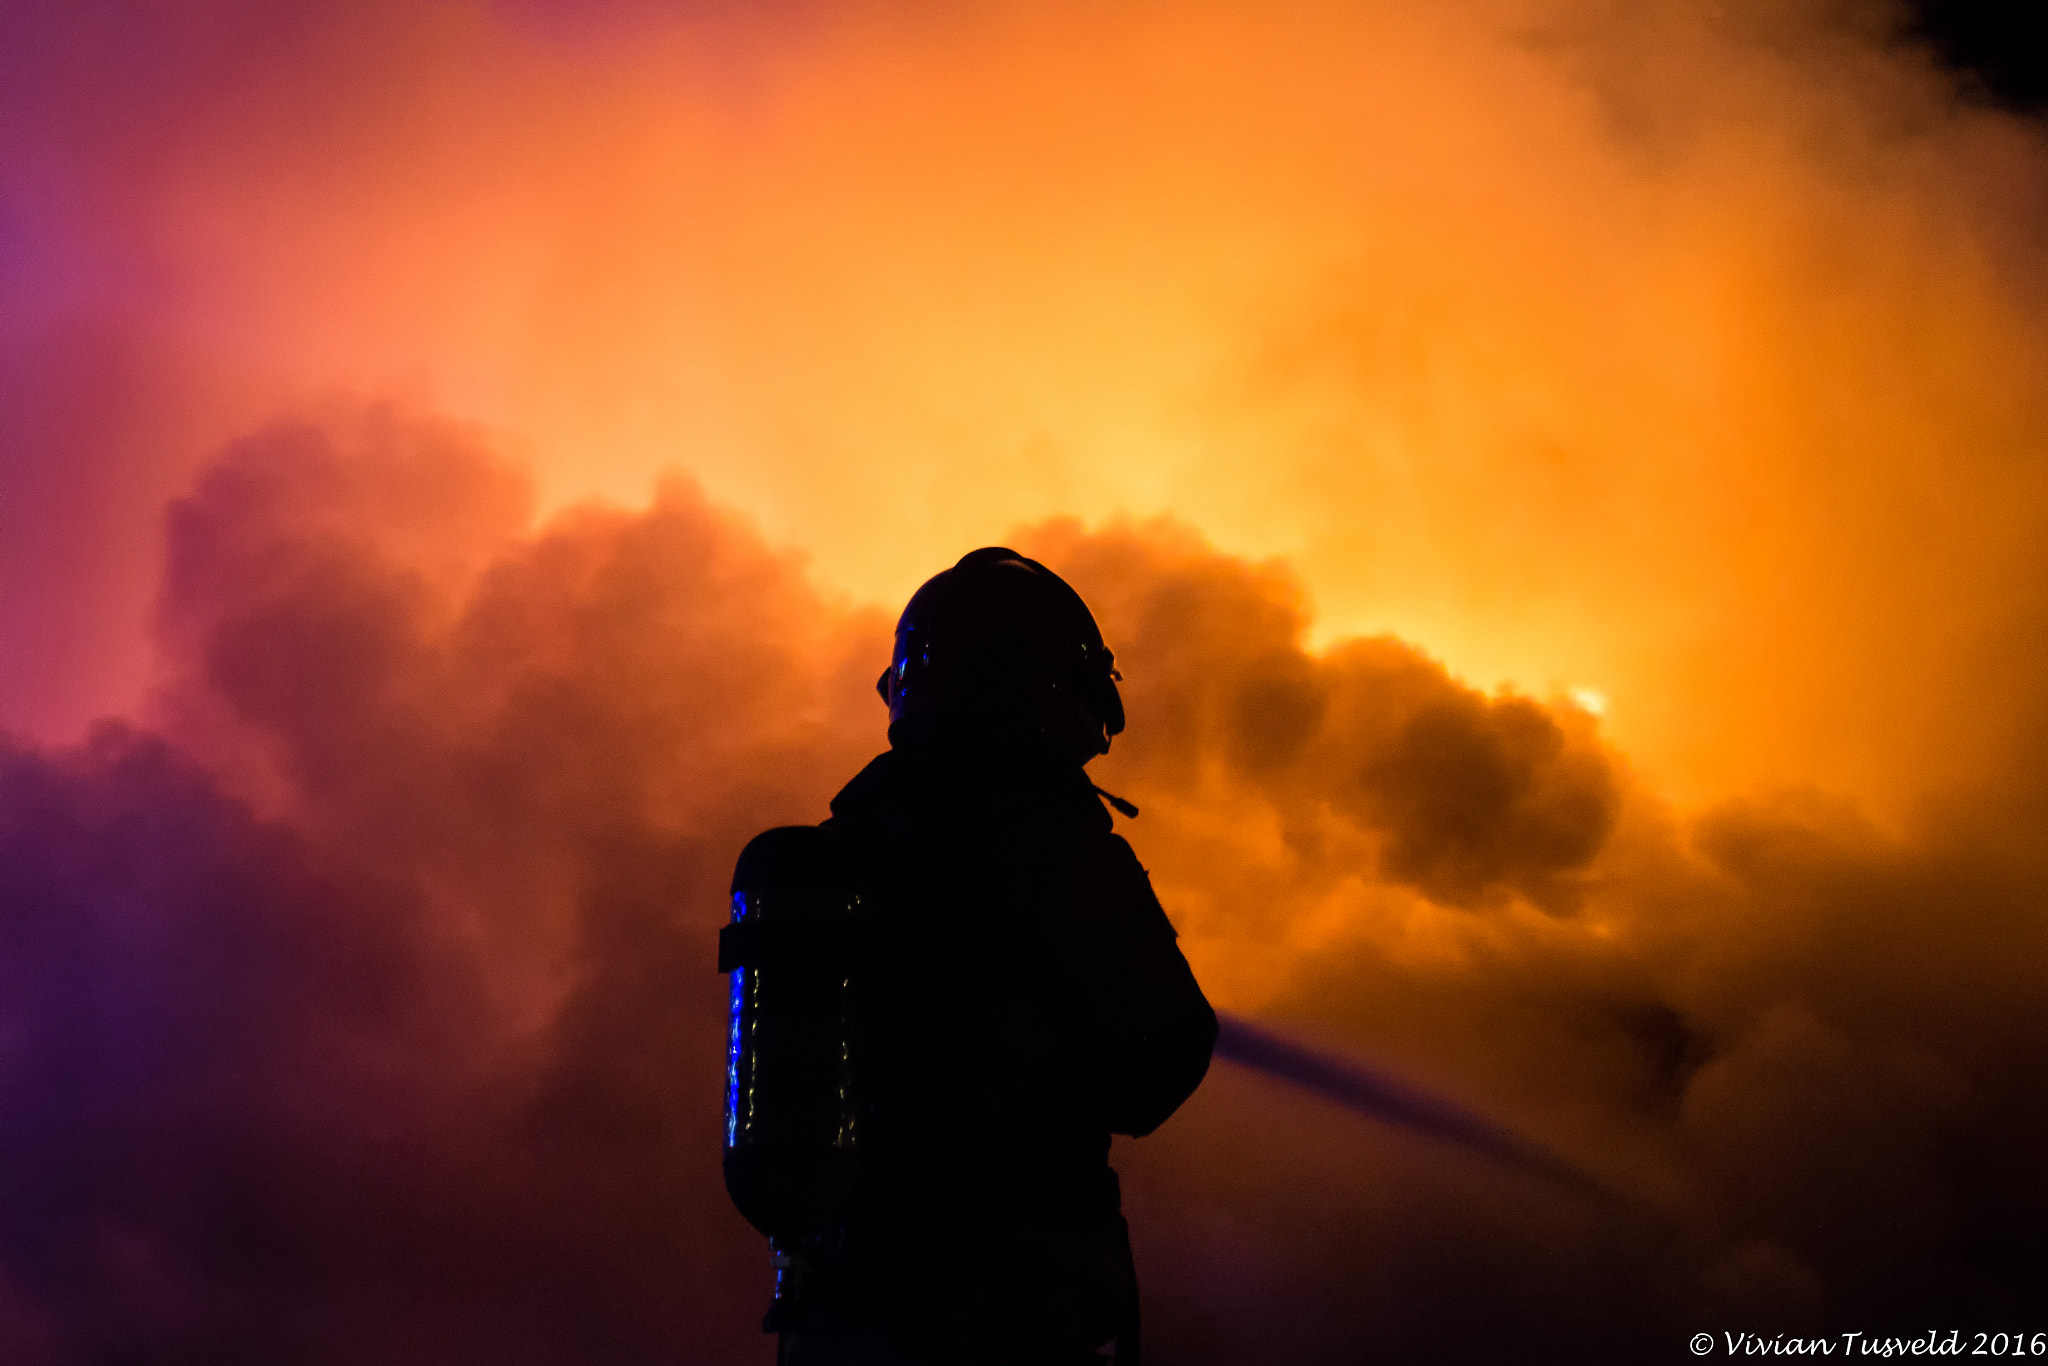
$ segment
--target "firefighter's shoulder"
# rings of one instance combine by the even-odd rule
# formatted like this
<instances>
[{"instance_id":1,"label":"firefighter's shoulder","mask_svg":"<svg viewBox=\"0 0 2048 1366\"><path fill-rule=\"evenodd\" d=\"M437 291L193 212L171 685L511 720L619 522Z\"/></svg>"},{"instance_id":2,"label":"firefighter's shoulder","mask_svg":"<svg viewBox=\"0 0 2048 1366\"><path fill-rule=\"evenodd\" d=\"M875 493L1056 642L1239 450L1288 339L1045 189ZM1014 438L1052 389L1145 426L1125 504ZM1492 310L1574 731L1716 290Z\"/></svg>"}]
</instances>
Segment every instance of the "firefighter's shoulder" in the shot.
<instances>
[{"instance_id":1,"label":"firefighter's shoulder","mask_svg":"<svg viewBox=\"0 0 2048 1366\"><path fill-rule=\"evenodd\" d=\"M796 825L771 828L755 836L741 851L734 870L732 889L735 893L776 888L844 888L853 881L851 851L846 833L832 826Z\"/></svg>"}]
</instances>

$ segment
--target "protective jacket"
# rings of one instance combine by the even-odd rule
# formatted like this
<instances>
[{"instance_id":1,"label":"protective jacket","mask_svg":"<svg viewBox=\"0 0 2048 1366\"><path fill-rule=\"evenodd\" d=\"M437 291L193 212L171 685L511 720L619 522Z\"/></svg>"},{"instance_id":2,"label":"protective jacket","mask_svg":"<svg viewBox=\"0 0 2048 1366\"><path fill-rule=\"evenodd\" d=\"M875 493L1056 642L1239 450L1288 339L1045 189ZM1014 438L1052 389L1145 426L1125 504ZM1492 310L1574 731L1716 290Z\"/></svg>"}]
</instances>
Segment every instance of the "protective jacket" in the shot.
<instances>
[{"instance_id":1,"label":"protective jacket","mask_svg":"<svg viewBox=\"0 0 2048 1366\"><path fill-rule=\"evenodd\" d=\"M1146 876L1079 764L1002 763L936 746L893 749L873 760L833 801L830 821L881 917L865 988L867 1169L835 1254L817 1271L805 1329L886 1338L964 1336L1057 1355L1129 1330L1135 1292L1116 1178L1107 1161L1111 1134L1147 1135L1191 1095L1205 1073L1218 1026Z\"/></svg>"}]
</instances>

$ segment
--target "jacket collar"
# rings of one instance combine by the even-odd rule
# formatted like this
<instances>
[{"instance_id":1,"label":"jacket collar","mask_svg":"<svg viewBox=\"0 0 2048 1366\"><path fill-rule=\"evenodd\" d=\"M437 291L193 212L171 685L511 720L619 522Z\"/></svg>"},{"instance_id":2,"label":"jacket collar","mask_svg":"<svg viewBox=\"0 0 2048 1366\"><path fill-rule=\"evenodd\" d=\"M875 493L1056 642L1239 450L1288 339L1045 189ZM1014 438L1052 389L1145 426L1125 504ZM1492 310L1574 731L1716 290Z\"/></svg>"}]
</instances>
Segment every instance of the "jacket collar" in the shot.
<instances>
[{"instance_id":1,"label":"jacket collar","mask_svg":"<svg viewBox=\"0 0 2048 1366\"><path fill-rule=\"evenodd\" d=\"M880 754L852 779L830 803L834 820L897 829L994 821L1043 826L1076 825L1108 832L1114 820L1080 765L993 764L951 751L895 749Z\"/></svg>"}]
</instances>

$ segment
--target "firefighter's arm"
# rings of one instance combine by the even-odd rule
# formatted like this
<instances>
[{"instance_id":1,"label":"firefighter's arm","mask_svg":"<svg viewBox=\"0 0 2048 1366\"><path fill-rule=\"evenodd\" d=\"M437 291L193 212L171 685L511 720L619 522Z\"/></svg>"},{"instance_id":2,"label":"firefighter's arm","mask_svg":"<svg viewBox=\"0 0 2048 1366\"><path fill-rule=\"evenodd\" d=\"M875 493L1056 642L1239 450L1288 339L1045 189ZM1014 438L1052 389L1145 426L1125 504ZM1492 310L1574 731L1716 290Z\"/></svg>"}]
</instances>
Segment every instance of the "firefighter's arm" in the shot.
<instances>
[{"instance_id":1,"label":"firefighter's arm","mask_svg":"<svg viewBox=\"0 0 2048 1366\"><path fill-rule=\"evenodd\" d=\"M1109 898L1098 926L1096 998L1105 1102L1111 1131L1140 1137L1153 1131L1193 1093L1206 1073L1217 1034L1217 1020L1177 943L1177 936L1134 853L1121 838L1112 836L1107 871Z\"/></svg>"}]
</instances>

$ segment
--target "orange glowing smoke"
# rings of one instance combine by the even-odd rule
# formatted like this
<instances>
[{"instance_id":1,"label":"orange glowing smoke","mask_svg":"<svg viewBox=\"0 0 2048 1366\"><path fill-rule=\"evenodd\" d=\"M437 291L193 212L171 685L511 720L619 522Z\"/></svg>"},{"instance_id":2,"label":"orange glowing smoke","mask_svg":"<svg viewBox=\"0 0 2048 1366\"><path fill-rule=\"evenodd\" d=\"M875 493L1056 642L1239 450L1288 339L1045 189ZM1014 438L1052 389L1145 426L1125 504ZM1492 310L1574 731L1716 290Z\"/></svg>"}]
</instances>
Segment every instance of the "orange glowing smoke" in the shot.
<instances>
[{"instance_id":1,"label":"orange glowing smoke","mask_svg":"<svg viewBox=\"0 0 2048 1366\"><path fill-rule=\"evenodd\" d=\"M1666 789L1690 797L1810 781L1904 812L1928 789L1982 782L2029 723L2009 644L2039 620L2031 555L2040 538L2039 135L2010 119L1961 108L1923 59L1826 7L1485 5L886 8L823 6L681 18L534 5L492 11L311 10L293 22L138 33L162 60L115 81L89 31L53 20L23 126L73 157L35 186L106 280L45 302L36 344L102 367L114 332L147 439L121 428L76 460L119 484L9 570L33 594L37 557L146 544L153 511L211 446L284 402L341 389L397 390L520 435L553 506L591 494L637 503L661 468L687 468L859 597L894 603L936 562L1038 516L1174 513L1237 553L1289 556L1317 602L1317 639L1392 628L1479 683L1604 694L1611 732ZM94 661L20 713L54 734L133 696L148 557L123 553L125 578L92 586ZM106 411L104 394L56 395L46 374L23 399Z\"/></svg>"}]
</instances>

